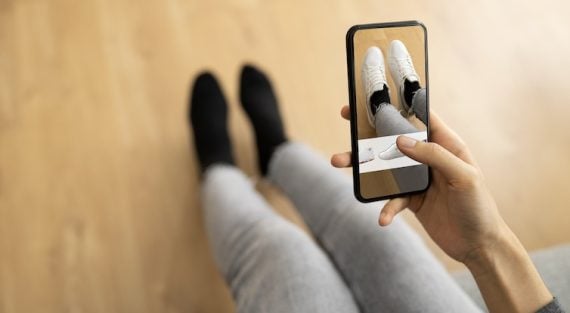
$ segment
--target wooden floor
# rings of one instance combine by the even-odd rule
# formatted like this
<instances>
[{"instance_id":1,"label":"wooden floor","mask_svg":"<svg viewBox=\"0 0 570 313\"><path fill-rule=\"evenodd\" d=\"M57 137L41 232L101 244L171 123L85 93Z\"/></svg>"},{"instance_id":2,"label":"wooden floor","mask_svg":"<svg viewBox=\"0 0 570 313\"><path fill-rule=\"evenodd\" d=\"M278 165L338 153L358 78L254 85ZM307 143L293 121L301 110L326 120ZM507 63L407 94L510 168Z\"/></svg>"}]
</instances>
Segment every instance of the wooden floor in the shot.
<instances>
[{"instance_id":1,"label":"wooden floor","mask_svg":"<svg viewBox=\"0 0 570 313\"><path fill-rule=\"evenodd\" d=\"M530 250L570 241L570 181L570 94L568 70L570 66L570 5L564 0L502 2L498 1L409 1L285 0L273 1L91 0L0 0L0 312L232 312L231 297L213 265L202 224L196 164L185 118L188 86L195 73L209 68L219 76L231 105L231 129L239 165L250 175L256 175L251 131L237 105L236 82L240 65L249 61L266 68L276 83L289 135L317 147L325 155L349 149L349 126L337 116L341 106L347 103L345 32L352 24L411 19L423 20L429 30L431 105L471 145L506 220ZM270 201L296 219L285 199L269 189ZM461 268L434 248L435 252L451 270Z\"/></svg>"}]
</instances>

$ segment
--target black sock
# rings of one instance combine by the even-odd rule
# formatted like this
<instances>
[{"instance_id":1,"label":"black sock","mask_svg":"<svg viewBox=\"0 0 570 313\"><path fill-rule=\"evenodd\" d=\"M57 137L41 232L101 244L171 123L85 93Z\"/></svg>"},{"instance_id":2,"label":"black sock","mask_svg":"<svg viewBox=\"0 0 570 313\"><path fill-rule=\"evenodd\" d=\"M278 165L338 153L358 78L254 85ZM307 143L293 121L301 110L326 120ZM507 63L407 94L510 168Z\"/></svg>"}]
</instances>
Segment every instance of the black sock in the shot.
<instances>
[{"instance_id":1,"label":"black sock","mask_svg":"<svg viewBox=\"0 0 570 313\"><path fill-rule=\"evenodd\" d=\"M227 129L227 105L219 85L213 75L209 73L202 73L195 79L191 96L191 102L189 112L189 118L193 129L194 143L196 151L202 172L210 165L223 163L228 164L234 164L231 148L231 144Z\"/></svg>"},{"instance_id":2,"label":"black sock","mask_svg":"<svg viewBox=\"0 0 570 313\"><path fill-rule=\"evenodd\" d=\"M370 97L370 104L372 108L372 112L375 114L381 104L386 103L391 103L388 88L388 86L384 84L384 86L382 90L377 91L373 92L371 96Z\"/></svg>"},{"instance_id":3,"label":"black sock","mask_svg":"<svg viewBox=\"0 0 570 313\"><path fill-rule=\"evenodd\" d=\"M414 97L416 91L420 89L420 85L418 81L411 82L407 79L405 79L404 82L404 98L409 107L412 107L412 103L413 95Z\"/></svg>"},{"instance_id":4,"label":"black sock","mask_svg":"<svg viewBox=\"0 0 570 313\"><path fill-rule=\"evenodd\" d=\"M263 73L252 66L247 65L242 68L240 83L240 100L254 128L258 153L258 163L260 170L263 175L267 174L269 162L276 147L287 140L279 111L276 97L272 89L270 81Z\"/></svg>"}]
</instances>

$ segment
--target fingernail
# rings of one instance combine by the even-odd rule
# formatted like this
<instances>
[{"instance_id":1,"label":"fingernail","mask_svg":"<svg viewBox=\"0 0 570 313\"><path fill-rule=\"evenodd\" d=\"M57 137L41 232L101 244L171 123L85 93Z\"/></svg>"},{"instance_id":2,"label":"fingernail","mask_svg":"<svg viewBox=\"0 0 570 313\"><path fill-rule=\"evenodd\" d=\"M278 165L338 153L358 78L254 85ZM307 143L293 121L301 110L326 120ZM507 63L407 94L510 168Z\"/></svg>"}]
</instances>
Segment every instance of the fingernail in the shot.
<instances>
[{"instance_id":1,"label":"fingernail","mask_svg":"<svg viewBox=\"0 0 570 313\"><path fill-rule=\"evenodd\" d=\"M399 141L401 146L405 148L412 148L416 145L417 141L417 140L414 139L409 137L403 136L399 136Z\"/></svg>"},{"instance_id":2,"label":"fingernail","mask_svg":"<svg viewBox=\"0 0 570 313\"><path fill-rule=\"evenodd\" d=\"M382 226L386 226L390 224L390 218L388 214L384 212L381 212L379 220L379 225Z\"/></svg>"},{"instance_id":3,"label":"fingernail","mask_svg":"<svg viewBox=\"0 0 570 313\"><path fill-rule=\"evenodd\" d=\"M383 226L384 225L383 220L385 219L386 213L382 211L381 211L378 221L379 226Z\"/></svg>"}]
</instances>

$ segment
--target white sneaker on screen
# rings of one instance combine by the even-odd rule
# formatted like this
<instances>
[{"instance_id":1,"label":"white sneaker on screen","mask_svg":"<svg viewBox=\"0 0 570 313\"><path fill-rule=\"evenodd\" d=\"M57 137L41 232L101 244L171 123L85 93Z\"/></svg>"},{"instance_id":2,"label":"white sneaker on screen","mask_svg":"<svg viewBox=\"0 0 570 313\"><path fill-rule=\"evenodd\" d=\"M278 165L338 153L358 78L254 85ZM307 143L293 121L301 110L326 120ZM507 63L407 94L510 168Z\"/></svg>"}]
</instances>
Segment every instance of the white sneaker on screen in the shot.
<instances>
[{"instance_id":1,"label":"white sneaker on screen","mask_svg":"<svg viewBox=\"0 0 570 313\"><path fill-rule=\"evenodd\" d=\"M373 108L373 105L370 103L371 97L374 92L383 90L387 85L384 62L383 53L378 47L373 46L367 49L361 69L362 79L362 84L364 88L366 100L366 105L368 120L371 126L375 129L375 116L377 108Z\"/></svg>"},{"instance_id":2,"label":"white sneaker on screen","mask_svg":"<svg viewBox=\"0 0 570 313\"><path fill-rule=\"evenodd\" d=\"M370 146L369 148L362 150L359 151L359 164L365 163L374 160L375 157L373 149Z\"/></svg>"},{"instance_id":3,"label":"white sneaker on screen","mask_svg":"<svg viewBox=\"0 0 570 313\"><path fill-rule=\"evenodd\" d=\"M404 155L398 148L395 142L394 144L390 145L387 149L383 151L379 154L379 158L383 160L391 160L396 158L403 157Z\"/></svg>"},{"instance_id":4,"label":"white sneaker on screen","mask_svg":"<svg viewBox=\"0 0 570 313\"><path fill-rule=\"evenodd\" d=\"M411 56L403 43L399 40L391 41L389 53L388 62L393 80L398 91L398 101L405 114L408 115L412 114L411 106L406 103L404 96L404 82L406 79L410 82L419 82L419 77L414 67Z\"/></svg>"}]
</instances>

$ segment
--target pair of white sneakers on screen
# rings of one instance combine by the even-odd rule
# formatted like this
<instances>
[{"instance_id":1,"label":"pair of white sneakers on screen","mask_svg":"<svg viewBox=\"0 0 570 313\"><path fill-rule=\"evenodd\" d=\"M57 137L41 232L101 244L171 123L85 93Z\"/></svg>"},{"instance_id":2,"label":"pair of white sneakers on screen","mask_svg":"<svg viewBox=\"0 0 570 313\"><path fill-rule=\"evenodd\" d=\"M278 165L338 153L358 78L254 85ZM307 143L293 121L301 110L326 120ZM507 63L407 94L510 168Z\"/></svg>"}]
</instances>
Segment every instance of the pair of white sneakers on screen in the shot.
<instances>
[{"instance_id":1,"label":"pair of white sneakers on screen","mask_svg":"<svg viewBox=\"0 0 570 313\"><path fill-rule=\"evenodd\" d=\"M411 56L403 43L399 40L393 40L390 45L388 58L387 59L391 74L397 89L398 102L403 111L403 116L409 116L412 112L411 105L405 102L404 93L404 84L405 80L412 82L419 82L419 77L414 68ZM373 46L367 49L362 67L362 83L365 90L367 114L370 125L375 129L375 116L376 112L373 112L373 108L370 102L373 94L377 91L381 91L388 86L385 70L383 53L378 47Z\"/></svg>"},{"instance_id":2,"label":"pair of white sneakers on screen","mask_svg":"<svg viewBox=\"0 0 570 313\"><path fill-rule=\"evenodd\" d=\"M412 82L419 82L419 77L413 65L412 59L405 45L399 40L393 40L390 45L388 61L392 77L398 91L397 96L399 105L402 109L401 113L405 116L413 114L411 105L406 102L404 95L404 85L405 80ZM367 49L362 67L362 82L365 90L367 114L368 120L371 126L375 129L375 112L370 102L374 92L381 91L388 86L385 70L383 53L378 47L374 46ZM397 147L395 142L386 149L378 154L379 158L383 160L390 160L404 156Z\"/></svg>"}]
</instances>

